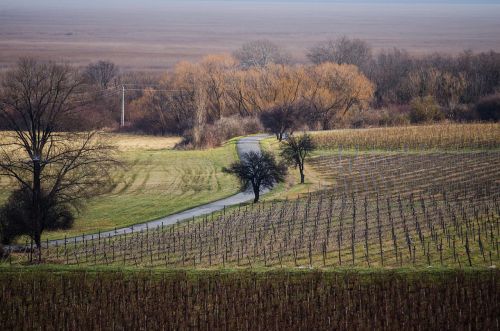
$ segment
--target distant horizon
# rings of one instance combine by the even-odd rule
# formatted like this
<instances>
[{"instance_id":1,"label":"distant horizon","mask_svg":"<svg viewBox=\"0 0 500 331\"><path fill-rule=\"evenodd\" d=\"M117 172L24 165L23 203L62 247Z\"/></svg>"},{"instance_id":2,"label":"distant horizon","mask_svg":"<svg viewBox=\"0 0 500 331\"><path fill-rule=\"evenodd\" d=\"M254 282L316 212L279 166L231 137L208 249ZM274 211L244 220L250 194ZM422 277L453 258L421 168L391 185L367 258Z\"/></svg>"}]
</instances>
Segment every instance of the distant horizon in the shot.
<instances>
[{"instance_id":1,"label":"distant horizon","mask_svg":"<svg viewBox=\"0 0 500 331\"><path fill-rule=\"evenodd\" d=\"M106 0L108 1L96 0L79 1L69 0L48 0L44 1L32 0L4 0L0 5L0 9L22 8L27 9L54 7L67 8L80 8L99 7L104 8L115 7L124 8L129 6L136 8L145 7L155 5L164 5L169 3L204 2L248 3L256 2L263 3L322 3L349 4L353 5L358 4L378 4L382 5L387 4L395 4L416 5L420 4L433 5L441 5L445 4L450 5L500 5L500 0L479 0L475 1L471 0L392 0L353 0L349 1L343 0L273 0L269 1L265 0L145 0L138 2L134 0Z\"/></svg>"},{"instance_id":2,"label":"distant horizon","mask_svg":"<svg viewBox=\"0 0 500 331\"><path fill-rule=\"evenodd\" d=\"M299 62L305 62L307 49L320 42L342 36L362 39L368 42L376 52L386 49L403 48L414 54L439 53L457 54L467 49L477 52L493 50L500 51L500 5L489 3L472 5L469 1L427 2L359 0L355 2L317 0L312 2L300 0L232 0L146 0L139 3L128 0L112 0L101 3L96 0L78 1L48 0L41 3L30 0L0 0L0 70L11 65L21 56L35 56L41 59L69 59L72 63L83 66L100 59L109 59L123 68L154 70L172 66L180 60L197 61L207 54L231 53L244 43L252 40L267 39L286 49Z\"/></svg>"}]
</instances>

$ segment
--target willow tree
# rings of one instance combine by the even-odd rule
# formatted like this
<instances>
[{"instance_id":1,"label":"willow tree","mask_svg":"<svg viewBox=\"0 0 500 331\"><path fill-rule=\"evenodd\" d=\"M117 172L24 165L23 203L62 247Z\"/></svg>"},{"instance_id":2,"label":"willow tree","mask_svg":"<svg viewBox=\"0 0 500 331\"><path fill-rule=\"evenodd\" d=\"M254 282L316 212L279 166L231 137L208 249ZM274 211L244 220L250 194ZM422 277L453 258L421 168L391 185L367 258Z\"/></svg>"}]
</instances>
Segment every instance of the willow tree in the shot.
<instances>
[{"instance_id":1,"label":"willow tree","mask_svg":"<svg viewBox=\"0 0 500 331\"><path fill-rule=\"evenodd\" d=\"M343 116L348 112L355 107L362 109L368 106L373 97L374 91L374 86L366 76L362 74L356 66L352 65L329 63L325 63L309 68L308 80L305 90L304 98L313 112L313 116L322 124L323 129L330 129L335 119L339 116Z\"/></svg>"},{"instance_id":2,"label":"willow tree","mask_svg":"<svg viewBox=\"0 0 500 331\"><path fill-rule=\"evenodd\" d=\"M4 122L9 132L0 145L0 175L10 177L17 186L17 191L28 197L29 204L20 204L29 211L26 233L30 236L35 243L39 253L38 257L41 261L41 235L44 230L51 227L49 223L55 221L49 218L45 206L46 201L51 201L51 212L59 205L79 207L84 200L102 192L110 178L110 172L117 163L112 157L113 148L102 141L97 132L66 132L65 128L72 120L85 98L81 74L69 65L53 63L40 63L33 59L21 59L15 67L6 73L1 85L0 100L0 120Z\"/></svg>"}]
</instances>

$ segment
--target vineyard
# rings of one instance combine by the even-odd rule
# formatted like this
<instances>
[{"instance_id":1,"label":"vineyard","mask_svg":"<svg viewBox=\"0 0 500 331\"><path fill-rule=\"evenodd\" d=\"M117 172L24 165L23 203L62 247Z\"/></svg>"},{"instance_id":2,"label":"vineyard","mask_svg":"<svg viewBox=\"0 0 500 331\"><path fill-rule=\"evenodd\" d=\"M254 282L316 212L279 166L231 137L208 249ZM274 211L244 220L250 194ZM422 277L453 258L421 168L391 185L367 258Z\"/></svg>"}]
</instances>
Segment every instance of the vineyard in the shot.
<instances>
[{"instance_id":1,"label":"vineyard","mask_svg":"<svg viewBox=\"0 0 500 331\"><path fill-rule=\"evenodd\" d=\"M324 183L291 199L277 199L225 208L221 211L181 222L116 236L97 234L67 238L62 242L44 242L42 249L43 260L49 267L26 267L33 254L28 245L7 257L0 264L0 303L0 321L5 330L59 329L210 330L281 330L285 329L344 330L358 329L413 330L499 330L500 200L500 141L498 125L447 125L422 128L421 133L415 133L412 127L355 131L351 144L343 131L315 134L316 143L323 145L308 162L307 169Z\"/></svg>"},{"instance_id":2,"label":"vineyard","mask_svg":"<svg viewBox=\"0 0 500 331\"><path fill-rule=\"evenodd\" d=\"M415 330L498 330L499 318L498 271L378 272L373 273L298 271L266 272L185 272L179 271L152 273L140 272L86 272L78 271L52 272L36 270L17 272L0 269L0 303L0 318L3 330L75 330L114 330L118 329L139 330L159 329L164 330L215 330L306 330L400 330L404 329Z\"/></svg>"},{"instance_id":3,"label":"vineyard","mask_svg":"<svg viewBox=\"0 0 500 331\"><path fill-rule=\"evenodd\" d=\"M379 128L356 130L339 130L315 133L313 137L319 148L324 149L328 149L387 150L394 151L425 150L429 149L440 150L488 149L496 149L500 147L500 124L447 124L443 125L437 125L402 127Z\"/></svg>"},{"instance_id":4,"label":"vineyard","mask_svg":"<svg viewBox=\"0 0 500 331\"><path fill-rule=\"evenodd\" d=\"M88 236L77 242L69 239L64 245L45 245L44 256L47 261L75 265L126 265L156 267L198 267L207 268L230 267L250 268L261 267L413 267L434 266L461 267L495 266L500 262L498 236L500 232L500 154L494 150L470 153L344 154L314 158L311 165L326 178L331 177L333 185L292 200L266 202L254 205L244 205L167 227L160 227L117 237Z\"/></svg>"}]
</instances>

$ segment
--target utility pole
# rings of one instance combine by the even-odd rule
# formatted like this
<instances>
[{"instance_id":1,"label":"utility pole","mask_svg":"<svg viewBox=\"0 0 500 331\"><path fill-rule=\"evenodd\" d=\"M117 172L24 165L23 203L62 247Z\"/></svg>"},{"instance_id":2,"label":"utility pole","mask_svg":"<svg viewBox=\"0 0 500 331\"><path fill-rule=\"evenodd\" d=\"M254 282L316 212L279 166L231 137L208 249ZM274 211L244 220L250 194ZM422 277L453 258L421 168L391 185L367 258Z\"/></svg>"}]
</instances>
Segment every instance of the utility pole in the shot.
<instances>
[{"instance_id":1,"label":"utility pole","mask_svg":"<svg viewBox=\"0 0 500 331\"><path fill-rule=\"evenodd\" d=\"M125 125L125 87L126 86L122 85L122 99L121 116L121 127L124 127Z\"/></svg>"}]
</instances>

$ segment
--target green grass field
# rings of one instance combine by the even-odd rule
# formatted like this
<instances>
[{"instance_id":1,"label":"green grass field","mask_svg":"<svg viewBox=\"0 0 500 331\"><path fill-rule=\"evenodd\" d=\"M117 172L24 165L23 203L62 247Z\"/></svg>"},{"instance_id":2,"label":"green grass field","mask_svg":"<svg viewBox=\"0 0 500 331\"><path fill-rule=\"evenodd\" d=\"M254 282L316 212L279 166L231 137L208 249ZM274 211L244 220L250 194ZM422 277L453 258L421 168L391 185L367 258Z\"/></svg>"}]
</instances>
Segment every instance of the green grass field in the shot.
<instances>
[{"instance_id":1,"label":"green grass field","mask_svg":"<svg viewBox=\"0 0 500 331\"><path fill-rule=\"evenodd\" d=\"M92 199L78 215L74 227L68 230L44 233L44 239L52 239L97 232L144 222L158 218L231 195L239 191L239 184L233 176L223 173L222 168L238 158L234 140L217 149L194 151L181 151L172 149L180 138L170 138L124 135L110 135L111 141L119 148L118 156L125 164L125 168L117 170L115 178L115 187L108 194ZM5 201L12 184L3 179L0 183L0 201Z\"/></svg>"}]
</instances>

